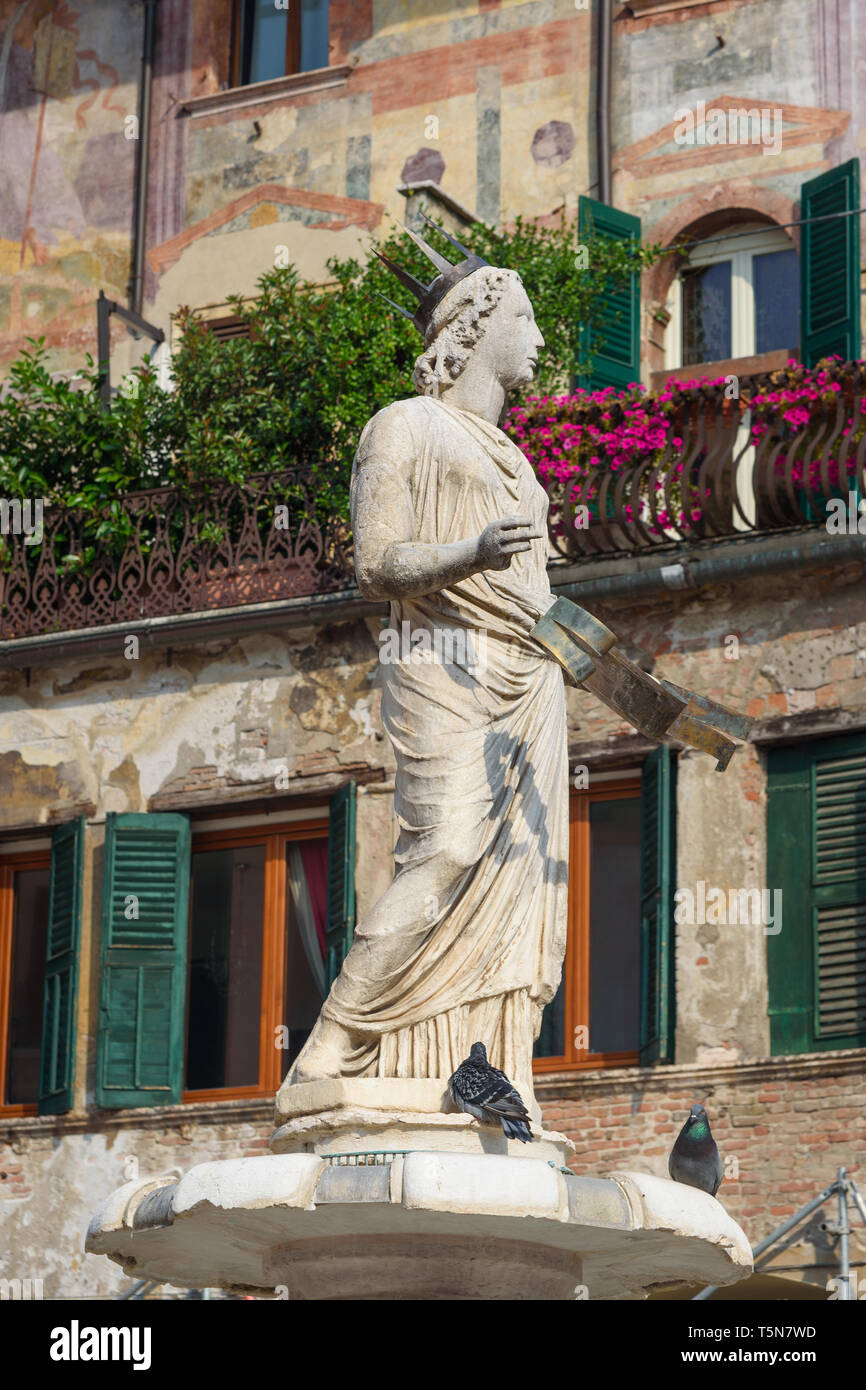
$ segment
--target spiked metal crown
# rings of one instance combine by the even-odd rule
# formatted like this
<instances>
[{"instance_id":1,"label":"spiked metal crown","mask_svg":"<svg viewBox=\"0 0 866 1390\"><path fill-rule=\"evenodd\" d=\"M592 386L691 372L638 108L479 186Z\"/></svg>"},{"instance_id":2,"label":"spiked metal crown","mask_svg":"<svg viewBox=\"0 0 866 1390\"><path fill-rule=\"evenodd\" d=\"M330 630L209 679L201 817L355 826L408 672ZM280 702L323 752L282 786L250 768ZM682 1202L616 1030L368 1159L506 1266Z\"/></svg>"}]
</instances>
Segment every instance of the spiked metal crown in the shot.
<instances>
[{"instance_id":1,"label":"spiked metal crown","mask_svg":"<svg viewBox=\"0 0 866 1390\"><path fill-rule=\"evenodd\" d=\"M438 230L464 257L463 261L454 264L450 262L407 226L404 229L439 272L432 282L426 285L380 252L375 253L386 267L420 301L418 309L414 315L382 294L387 303L412 322L425 337L434 309L448 292L465 277L490 264L486 260L472 253L422 212L427 222Z\"/></svg>"}]
</instances>

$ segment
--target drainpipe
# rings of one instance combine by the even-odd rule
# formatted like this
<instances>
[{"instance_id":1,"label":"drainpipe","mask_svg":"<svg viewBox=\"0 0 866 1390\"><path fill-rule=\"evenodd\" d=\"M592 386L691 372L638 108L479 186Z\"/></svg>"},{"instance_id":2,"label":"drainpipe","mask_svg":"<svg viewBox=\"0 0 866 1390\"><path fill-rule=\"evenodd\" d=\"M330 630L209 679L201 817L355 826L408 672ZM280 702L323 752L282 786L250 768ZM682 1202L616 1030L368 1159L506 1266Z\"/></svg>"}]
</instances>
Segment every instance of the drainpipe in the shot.
<instances>
[{"instance_id":1,"label":"drainpipe","mask_svg":"<svg viewBox=\"0 0 866 1390\"><path fill-rule=\"evenodd\" d=\"M670 591L693 591L705 586L732 583L752 576L776 574L806 566L834 566L847 561L866 561L866 535L837 536L820 533L770 549L763 545L746 552L739 546L726 547L718 554L659 563L639 569L630 568L608 576L601 575L557 583L555 570L549 571L552 590L581 604L590 599L633 598Z\"/></svg>"},{"instance_id":2,"label":"drainpipe","mask_svg":"<svg viewBox=\"0 0 866 1390\"><path fill-rule=\"evenodd\" d=\"M139 87L139 134L136 176L136 204L131 277L129 291L129 309L140 315L143 303L147 212L147 202L151 117L151 95L156 26L156 7L159 0L144 0L144 28Z\"/></svg>"},{"instance_id":3,"label":"drainpipe","mask_svg":"<svg viewBox=\"0 0 866 1390\"><path fill-rule=\"evenodd\" d=\"M610 205L612 200L610 117L612 25L612 0L599 0L598 21L598 58L596 110L597 175L598 197L601 202Z\"/></svg>"}]
</instances>

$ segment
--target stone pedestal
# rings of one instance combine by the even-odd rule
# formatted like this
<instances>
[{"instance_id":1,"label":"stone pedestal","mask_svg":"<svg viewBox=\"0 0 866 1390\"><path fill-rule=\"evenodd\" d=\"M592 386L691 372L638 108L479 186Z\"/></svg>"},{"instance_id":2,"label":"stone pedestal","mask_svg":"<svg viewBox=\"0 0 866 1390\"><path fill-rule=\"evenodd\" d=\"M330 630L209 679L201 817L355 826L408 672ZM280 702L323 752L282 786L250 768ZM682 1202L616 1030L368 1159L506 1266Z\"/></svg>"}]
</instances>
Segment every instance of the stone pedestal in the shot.
<instances>
[{"instance_id":1,"label":"stone pedestal","mask_svg":"<svg viewBox=\"0 0 866 1390\"><path fill-rule=\"evenodd\" d=\"M271 1150L279 1154L312 1152L354 1163L360 1155L390 1157L410 1151L456 1152L530 1157L565 1165L575 1145L564 1135L544 1130L532 1119L533 1143L507 1138L498 1126L482 1125L453 1106L445 1080L431 1079L362 1078L329 1080L282 1087L277 1098L277 1127L271 1140Z\"/></svg>"},{"instance_id":2,"label":"stone pedestal","mask_svg":"<svg viewBox=\"0 0 866 1390\"><path fill-rule=\"evenodd\" d=\"M89 1225L86 1250L107 1255L130 1275L187 1287L219 1287L300 1299L613 1299L640 1296L656 1286L682 1281L727 1285L751 1273L751 1251L743 1233L715 1199L693 1189L642 1174L617 1172L607 1179L576 1177L552 1159L478 1152L415 1152L343 1156L297 1152L197 1165L179 1181L130 1182L110 1196Z\"/></svg>"}]
</instances>

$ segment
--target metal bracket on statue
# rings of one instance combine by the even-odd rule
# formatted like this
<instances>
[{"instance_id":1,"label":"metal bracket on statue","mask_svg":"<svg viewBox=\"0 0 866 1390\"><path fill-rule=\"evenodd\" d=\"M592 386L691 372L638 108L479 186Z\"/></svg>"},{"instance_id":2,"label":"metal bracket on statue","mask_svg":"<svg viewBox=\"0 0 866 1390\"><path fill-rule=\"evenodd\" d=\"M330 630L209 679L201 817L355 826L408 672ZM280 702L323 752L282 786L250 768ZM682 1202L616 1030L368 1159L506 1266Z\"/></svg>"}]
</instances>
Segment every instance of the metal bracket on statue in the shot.
<instances>
[{"instance_id":1,"label":"metal bracket on statue","mask_svg":"<svg viewBox=\"0 0 866 1390\"><path fill-rule=\"evenodd\" d=\"M572 637L551 616L552 609L541 617L530 635L551 656L559 663L563 670L567 683L577 687L594 669L594 662L576 643Z\"/></svg>"},{"instance_id":2,"label":"metal bracket on statue","mask_svg":"<svg viewBox=\"0 0 866 1390\"><path fill-rule=\"evenodd\" d=\"M661 684L674 694L682 697L687 703L687 712L700 721L742 740L747 740L755 721L751 718L741 715L729 710L724 706L694 692L680 687L666 680L661 680Z\"/></svg>"},{"instance_id":3,"label":"metal bracket on statue","mask_svg":"<svg viewBox=\"0 0 866 1390\"><path fill-rule=\"evenodd\" d=\"M585 688L641 732L658 741L676 739L716 758L716 771L725 770L737 746L729 736L746 739L754 721L666 680L659 681L614 649L617 635L589 613L566 599L558 599L538 622L530 635L562 666L568 683Z\"/></svg>"},{"instance_id":4,"label":"metal bracket on statue","mask_svg":"<svg viewBox=\"0 0 866 1390\"><path fill-rule=\"evenodd\" d=\"M667 731L666 738L674 738L716 758L716 771L724 771L728 765L737 745L723 734L685 709L673 722Z\"/></svg>"},{"instance_id":5,"label":"metal bracket on statue","mask_svg":"<svg viewBox=\"0 0 866 1390\"><path fill-rule=\"evenodd\" d=\"M559 597L547 611L543 618L554 622L573 638L582 649L591 657L600 657L607 653L618 641L616 634L603 623L586 610L565 597Z\"/></svg>"}]
</instances>

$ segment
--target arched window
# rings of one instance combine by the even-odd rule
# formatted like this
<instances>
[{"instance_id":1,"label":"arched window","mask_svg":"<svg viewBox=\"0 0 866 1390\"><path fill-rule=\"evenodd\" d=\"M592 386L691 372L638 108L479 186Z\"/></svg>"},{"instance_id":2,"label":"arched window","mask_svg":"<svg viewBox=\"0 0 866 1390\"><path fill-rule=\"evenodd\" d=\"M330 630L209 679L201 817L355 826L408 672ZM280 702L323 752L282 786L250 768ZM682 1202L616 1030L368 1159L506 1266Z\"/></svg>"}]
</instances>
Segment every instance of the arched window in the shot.
<instances>
[{"instance_id":1,"label":"arched window","mask_svg":"<svg viewBox=\"0 0 866 1390\"><path fill-rule=\"evenodd\" d=\"M688 262L673 283L666 307L670 315L665 340L666 369L753 356L780 349L797 351L800 339L799 313L800 305L799 259L791 239L784 230L758 223L727 228L687 250Z\"/></svg>"}]
</instances>

